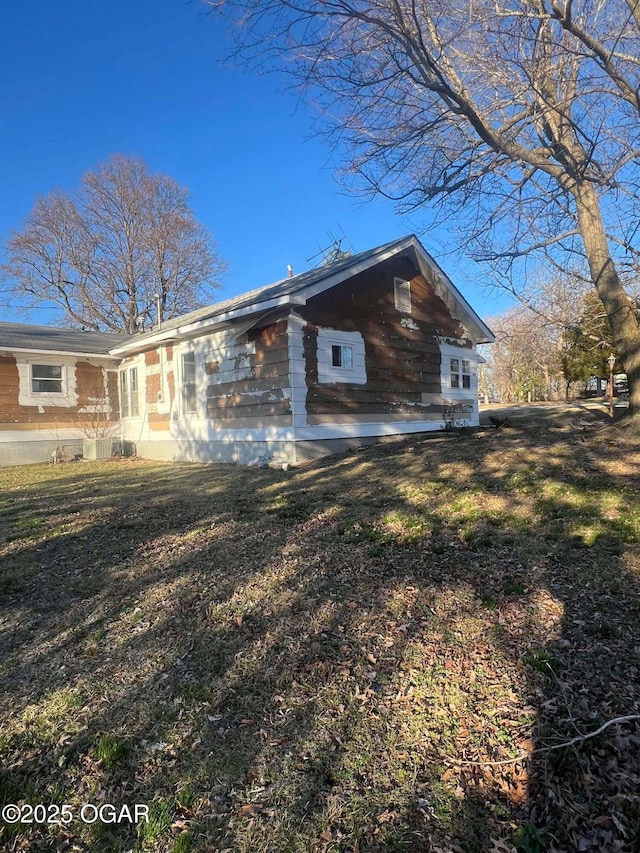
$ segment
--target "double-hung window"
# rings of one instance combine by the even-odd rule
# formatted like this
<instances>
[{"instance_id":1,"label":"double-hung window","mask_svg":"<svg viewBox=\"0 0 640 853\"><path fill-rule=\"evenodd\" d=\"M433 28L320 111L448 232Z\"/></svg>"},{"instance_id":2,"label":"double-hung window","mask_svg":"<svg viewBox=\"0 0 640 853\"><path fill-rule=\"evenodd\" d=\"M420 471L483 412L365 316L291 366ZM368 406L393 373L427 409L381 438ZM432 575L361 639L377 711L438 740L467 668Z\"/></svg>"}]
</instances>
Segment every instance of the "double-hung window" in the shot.
<instances>
[{"instance_id":1,"label":"double-hung window","mask_svg":"<svg viewBox=\"0 0 640 853\"><path fill-rule=\"evenodd\" d=\"M469 359L450 358L450 387L453 389L471 389L471 364Z\"/></svg>"},{"instance_id":2,"label":"double-hung window","mask_svg":"<svg viewBox=\"0 0 640 853\"><path fill-rule=\"evenodd\" d=\"M197 405L196 396L196 381L195 358L195 352L190 352L182 355L182 404L184 413L192 413L196 412Z\"/></svg>"},{"instance_id":3,"label":"double-hung window","mask_svg":"<svg viewBox=\"0 0 640 853\"><path fill-rule=\"evenodd\" d=\"M138 384L137 367L131 367L120 372L120 405L122 418L139 416L139 403Z\"/></svg>"},{"instance_id":4,"label":"double-hung window","mask_svg":"<svg viewBox=\"0 0 640 853\"><path fill-rule=\"evenodd\" d=\"M31 394L63 394L63 369L62 365L44 364L31 364Z\"/></svg>"}]
</instances>

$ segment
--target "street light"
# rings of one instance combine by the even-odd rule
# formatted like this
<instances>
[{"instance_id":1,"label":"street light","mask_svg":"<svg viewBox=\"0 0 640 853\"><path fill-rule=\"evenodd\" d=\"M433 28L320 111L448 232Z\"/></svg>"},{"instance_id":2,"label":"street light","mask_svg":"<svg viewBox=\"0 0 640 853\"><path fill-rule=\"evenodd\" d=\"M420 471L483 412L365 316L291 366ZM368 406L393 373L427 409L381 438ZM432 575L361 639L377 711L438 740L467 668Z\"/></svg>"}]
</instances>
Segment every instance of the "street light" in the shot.
<instances>
[{"instance_id":1,"label":"street light","mask_svg":"<svg viewBox=\"0 0 640 853\"><path fill-rule=\"evenodd\" d=\"M613 370L616 359L612 352L607 360L609 368L609 416L613 417Z\"/></svg>"}]
</instances>

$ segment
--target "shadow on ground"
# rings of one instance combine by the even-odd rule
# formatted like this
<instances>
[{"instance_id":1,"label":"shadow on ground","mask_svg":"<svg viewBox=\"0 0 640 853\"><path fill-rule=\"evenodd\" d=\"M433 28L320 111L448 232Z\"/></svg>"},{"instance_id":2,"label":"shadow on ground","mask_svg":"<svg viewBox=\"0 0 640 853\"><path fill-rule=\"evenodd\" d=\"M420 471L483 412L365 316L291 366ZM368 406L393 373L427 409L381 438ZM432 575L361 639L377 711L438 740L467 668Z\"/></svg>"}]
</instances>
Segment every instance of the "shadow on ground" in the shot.
<instances>
[{"instance_id":1,"label":"shadow on ground","mask_svg":"<svg viewBox=\"0 0 640 853\"><path fill-rule=\"evenodd\" d=\"M149 463L81 464L0 472L4 487L0 506L2 713L0 792L3 803L122 803L149 803L152 820L145 824L4 825L2 840L7 850L354 851L636 850L640 842L638 723L617 724L566 749L536 751L587 734L615 717L640 713L638 669L640 501L635 484L640 456L635 448L616 446L616 435L503 431L406 440L288 472Z\"/></svg>"}]
</instances>

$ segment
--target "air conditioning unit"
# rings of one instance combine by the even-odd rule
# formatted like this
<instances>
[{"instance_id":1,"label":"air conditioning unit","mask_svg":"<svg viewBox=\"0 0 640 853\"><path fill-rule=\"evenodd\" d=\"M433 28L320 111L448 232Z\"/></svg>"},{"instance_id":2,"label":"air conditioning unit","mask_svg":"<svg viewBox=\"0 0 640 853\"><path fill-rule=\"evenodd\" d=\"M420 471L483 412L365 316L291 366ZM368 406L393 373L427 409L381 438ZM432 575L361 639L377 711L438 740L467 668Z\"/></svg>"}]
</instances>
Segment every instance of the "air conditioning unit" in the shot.
<instances>
[{"instance_id":1,"label":"air conditioning unit","mask_svg":"<svg viewBox=\"0 0 640 853\"><path fill-rule=\"evenodd\" d=\"M90 460L99 460L110 459L112 455L112 438L85 438L83 441L83 458Z\"/></svg>"}]
</instances>

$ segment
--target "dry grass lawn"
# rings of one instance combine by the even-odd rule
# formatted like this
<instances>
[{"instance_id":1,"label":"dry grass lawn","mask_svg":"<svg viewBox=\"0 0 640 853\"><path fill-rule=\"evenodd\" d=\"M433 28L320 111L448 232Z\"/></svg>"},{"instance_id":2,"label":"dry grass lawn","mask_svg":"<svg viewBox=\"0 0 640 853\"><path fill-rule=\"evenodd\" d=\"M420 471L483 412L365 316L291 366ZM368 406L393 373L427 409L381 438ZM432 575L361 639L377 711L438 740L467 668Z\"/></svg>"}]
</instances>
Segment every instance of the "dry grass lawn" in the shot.
<instances>
[{"instance_id":1,"label":"dry grass lawn","mask_svg":"<svg viewBox=\"0 0 640 853\"><path fill-rule=\"evenodd\" d=\"M0 801L4 804L69 804L75 817L69 824L1 824L0 847L8 851L177 851L262 853L364 851L630 851L640 849L640 724L633 718L563 749L543 750L594 731L615 717L640 714L640 447L615 428L599 433L517 429L410 439L288 471L127 461L0 469ZM87 824L76 818L82 803L149 804L149 823Z\"/></svg>"}]
</instances>

